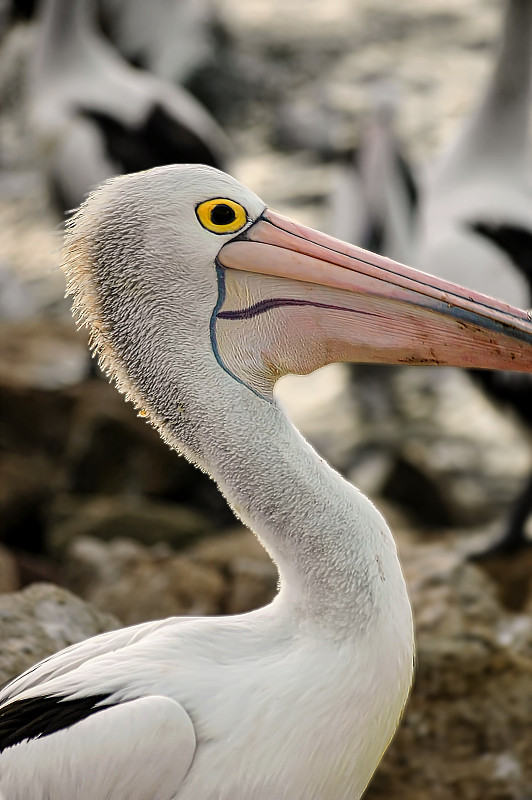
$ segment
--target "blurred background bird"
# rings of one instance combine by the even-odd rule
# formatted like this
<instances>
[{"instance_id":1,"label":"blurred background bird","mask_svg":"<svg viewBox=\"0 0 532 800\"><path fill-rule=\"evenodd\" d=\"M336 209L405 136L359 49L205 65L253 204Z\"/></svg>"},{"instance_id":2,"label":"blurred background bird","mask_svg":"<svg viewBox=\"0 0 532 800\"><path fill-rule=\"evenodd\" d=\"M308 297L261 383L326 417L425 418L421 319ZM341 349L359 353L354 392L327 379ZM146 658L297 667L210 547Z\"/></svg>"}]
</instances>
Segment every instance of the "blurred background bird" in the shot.
<instances>
[{"instance_id":1,"label":"blurred background bird","mask_svg":"<svg viewBox=\"0 0 532 800\"><path fill-rule=\"evenodd\" d=\"M409 263L412 257L419 199L418 178L395 129L396 117L399 112L400 100L398 87L390 79L377 82L368 92L368 109L360 123L357 144L348 155L340 171L331 197L330 226L333 235L384 255L402 263Z\"/></svg>"},{"instance_id":2,"label":"blurred background bird","mask_svg":"<svg viewBox=\"0 0 532 800\"><path fill-rule=\"evenodd\" d=\"M530 119L532 68L532 4L527 0L507 0L497 52L491 74L474 108L447 151L419 175L410 164L404 144L394 129L399 104L390 102L390 83L387 93L373 91L351 162L341 172L330 199L334 234L405 263L413 262L433 273L527 308L532 307L532 203ZM490 397L512 409L529 426L532 422L532 382L529 377L500 372L474 371L474 376ZM392 372L387 368L350 367L354 389L365 408L366 416L390 416L392 409ZM532 474L513 505L502 536L477 557L515 552L528 543L525 526L532 511Z\"/></svg>"},{"instance_id":3,"label":"blurred background bird","mask_svg":"<svg viewBox=\"0 0 532 800\"><path fill-rule=\"evenodd\" d=\"M45 162L52 195L58 210L64 213L76 208L83 200L90 189L115 174L138 171L174 162L203 163L221 168L226 167L229 148L226 136L208 112L184 88L129 65L98 32L93 0L43 0L38 13L38 33L29 76L29 112L31 123Z\"/></svg>"},{"instance_id":4,"label":"blurred background bird","mask_svg":"<svg viewBox=\"0 0 532 800\"><path fill-rule=\"evenodd\" d=\"M330 198L329 225L332 235L403 263L411 263L414 255L419 199L419 179L396 130L396 119L400 106L400 95L398 87L391 79L384 79L371 85L368 90L367 107L360 121L357 143L342 158ZM346 366L348 378L364 418L383 430L385 447L389 437L385 422L394 416L392 382L396 367L373 365L350 364Z\"/></svg>"},{"instance_id":5,"label":"blurred background bird","mask_svg":"<svg viewBox=\"0 0 532 800\"><path fill-rule=\"evenodd\" d=\"M422 204L420 210L416 261L430 272L527 308L532 307L532 192L530 122L532 67L532 4L527 0L508 0L494 68L474 110L468 117L456 138L430 174L424 187ZM522 379L511 373L477 371L475 377L492 397L512 408L528 425L532 425L532 382L529 377ZM525 526L532 509L532 474L511 512L504 534L487 552L513 552L526 544Z\"/></svg>"}]
</instances>

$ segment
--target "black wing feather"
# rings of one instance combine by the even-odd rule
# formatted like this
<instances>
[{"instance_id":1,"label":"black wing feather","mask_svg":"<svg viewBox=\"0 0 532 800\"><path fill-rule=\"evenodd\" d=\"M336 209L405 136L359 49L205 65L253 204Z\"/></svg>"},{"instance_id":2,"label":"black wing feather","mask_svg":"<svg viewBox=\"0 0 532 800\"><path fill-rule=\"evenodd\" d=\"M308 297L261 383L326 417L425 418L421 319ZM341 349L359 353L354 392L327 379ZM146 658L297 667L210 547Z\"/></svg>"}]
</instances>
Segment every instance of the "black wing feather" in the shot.
<instances>
[{"instance_id":1,"label":"black wing feather","mask_svg":"<svg viewBox=\"0 0 532 800\"><path fill-rule=\"evenodd\" d=\"M526 279L529 285L532 299L532 232L525 228L510 224L481 221L469 223L471 230L489 240L503 252ZM513 407L522 418L528 423L532 423L532 382L530 374L475 370L474 375L488 393L494 398Z\"/></svg>"},{"instance_id":2,"label":"black wing feather","mask_svg":"<svg viewBox=\"0 0 532 800\"><path fill-rule=\"evenodd\" d=\"M511 261L526 278L532 291L532 232L526 228L504 223L499 224L479 221L470 224L470 228L490 241L506 254Z\"/></svg>"},{"instance_id":3,"label":"black wing feather","mask_svg":"<svg viewBox=\"0 0 532 800\"><path fill-rule=\"evenodd\" d=\"M49 735L72 725L112 704L101 705L110 697L106 693L82 698L68 699L63 696L42 696L23 699L13 701L0 708L0 752L25 740L38 738Z\"/></svg>"},{"instance_id":4,"label":"black wing feather","mask_svg":"<svg viewBox=\"0 0 532 800\"><path fill-rule=\"evenodd\" d=\"M135 172L150 169L154 167L177 163L200 163L219 168L223 166L220 159L194 131L171 115L159 104L154 104L144 122L137 127L127 126L117 118L103 112L92 109L80 108L79 113L95 123L103 137L107 154L125 172Z\"/></svg>"}]
</instances>

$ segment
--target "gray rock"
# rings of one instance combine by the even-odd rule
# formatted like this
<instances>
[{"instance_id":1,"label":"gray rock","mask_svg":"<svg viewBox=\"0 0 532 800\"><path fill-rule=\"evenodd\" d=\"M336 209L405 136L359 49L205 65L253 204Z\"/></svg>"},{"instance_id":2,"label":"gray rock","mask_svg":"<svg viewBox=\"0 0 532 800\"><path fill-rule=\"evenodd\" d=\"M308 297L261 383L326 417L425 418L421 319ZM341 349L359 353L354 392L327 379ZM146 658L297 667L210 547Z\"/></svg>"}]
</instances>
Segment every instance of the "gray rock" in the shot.
<instances>
[{"instance_id":1,"label":"gray rock","mask_svg":"<svg viewBox=\"0 0 532 800\"><path fill-rule=\"evenodd\" d=\"M16 591L19 587L19 578L17 565L13 556L8 549L1 545L0 546L0 594L3 594Z\"/></svg>"},{"instance_id":2,"label":"gray rock","mask_svg":"<svg viewBox=\"0 0 532 800\"><path fill-rule=\"evenodd\" d=\"M173 615L201 615L245 612L268 603L276 593L277 571L270 558L252 534L242 529L237 530L200 541L185 552L175 553L165 544L147 547L128 539L115 539L107 543L91 537L81 537L73 540L65 553L64 572L66 582L82 596L101 609L116 614L126 625Z\"/></svg>"},{"instance_id":3,"label":"gray rock","mask_svg":"<svg viewBox=\"0 0 532 800\"><path fill-rule=\"evenodd\" d=\"M235 528L234 530L199 542L187 552L198 563L215 567L226 579L226 591L220 612L232 614L243 613L262 606L271 601L277 592L278 576L277 570L270 557L252 533L244 528Z\"/></svg>"},{"instance_id":4,"label":"gray rock","mask_svg":"<svg viewBox=\"0 0 532 800\"><path fill-rule=\"evenodd\" d=\"M174 548L178 549L200 537L213 534L214 527L210 519L196 510L179 505L155 501L144 498L123 496L113 497L102 496L87 500L71 497L63 498L55 513L59 516L59 520L51 526L47 538L48 549L53 553L59 554L72 542L81 536L89 536L107 540L126 537L145 545L150 545L163 542Z\"/></svg>"},{"instance_id":5,"label":"gray rock","mask_svg":"<svg viewBox=\"0 0 532 800\"><path fill-rule=\"evenodd\" d=\"M164 545L146 547L127 539L115 539L109 543L88 537L82 537L73 541L66 557L65 572L67 583L98 608L116 614L125 625L176 615L205 615L219 613L226 590L225 578L213 567L196 563L190 558L173 552Z\"/></svg>"},{"instance_id":6,"label":"gray rock","mask_svg":"<svg viewBox=\"0 0 532 800\"><path fill-rule=\"evenodd\" d=\"M465 562L463 555L449 543L426 545L401 544L402 538L399 534L399 544L415 615L418 642L416 680L404 719L365 796L372 799L423 800L429 797L444 800L467 800L480 797L490 800L528 798L532 781L532 618L523 614L508 613L500 604L496 587L481 569Z\"/></svg>"},{"instance_id":7,"label":"gray rock","mask_svg":"<svg viewBox=\"0 0 532 800\"><path fill-rule=\"evenodd\" d=\"M0 596L0 686L4 684L40 660L63 648L97 634L120 627L118 620L109 614L98 611L82 600L63 589L51 584L35 584L21 591Z\"/></svg>"},{"instance_id":8,"label":"gray rock","mask_svg":"<svg viewBox=\"0 0 532 800\"><path fill-rule=\"evenodd\" d=\"M18 547L40 553L46 530L51 529L50 540L54 541L54 529L73 518L75 530L77 516L83 533L93 526L104 528L108 516L116 534L135 537L140 527L140 541L154 543L166 531L175 547L184 539L231 523L234 517L213 481L167 447L155 430L137 415L133 407L107 382L96 378L52 389L39 388L39 371L28 365L26 344L33 348L37 334L30 336L25 325L7 327L5 337L0 326L0 436L3 452L0 468L0 513L4 541L16 541ZM41 322L35 326L35 332L41 331L43 344L35 353L46 354L45 343L60 337L61 325ZM91 508L89 500L93 495L118 496L112 508ZM145 494L147 506L138 515L133 498L142 506ZM67 352L73 329L70 325L64 344ZM56 377L61 371L66 380L67 368L54 365ZM19 338L19 333L29 337L25 344ZM83 360L89 359L82 341ZM52 346L51 354L61 355ZM156 508L149 504L164 501Z\"/></svg>"}]
</instances>

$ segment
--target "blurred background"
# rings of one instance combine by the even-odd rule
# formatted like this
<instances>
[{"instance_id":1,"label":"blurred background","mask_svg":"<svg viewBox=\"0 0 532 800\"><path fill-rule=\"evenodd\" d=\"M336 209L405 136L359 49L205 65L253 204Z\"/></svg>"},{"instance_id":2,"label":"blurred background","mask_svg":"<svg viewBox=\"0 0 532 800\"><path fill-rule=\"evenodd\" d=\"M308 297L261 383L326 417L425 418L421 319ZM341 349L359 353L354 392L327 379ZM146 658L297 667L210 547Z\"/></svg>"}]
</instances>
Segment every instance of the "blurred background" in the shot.
<instances>
[{"instance_id":1,"label":"blurred background","mask_svg":"<svg viewBox=\"0 0 532 800\"><path fill-rule=\"evenodd\" d=\"M234 0L0 0L0 684L54 650L102 630L174 614L240 613L268 602L276 592L277 572L252 535L238 524L213 483L170 450L103 377L88 350L85 332L75 330L58 265L65 217L94 185L112 174L178 161L210 162L231 172L277 210L300 221L432 271L419 255L430 251L432 196L440 196L435 167L478 105L495 64L506 5L498 0L261 0L245 3ZM532 558L526 488L532 467L531 386L492 391L466 372L426 368L390 369L333 365L308 376L282 379L277 397L301 431L332 464L376 502L396 536L416 616L419 651L416 683L405 719L366 796L374 798L520 800L532 797ZM475 206L470 222L520 276L532 275L526 216L502 222L496 208L478 220ZM523 14L522 39L511 44L512 70L522 61L521 95L516 91L523 141L532 150L528 128L531 39L530 0L512 0L513 14ZM511 267L502 277L500 296L528 308L532 303ZM518 516L521 530L507 545L493 547ZM532 219L532 201L519 203Z\"/></svg>"}]
</instances>

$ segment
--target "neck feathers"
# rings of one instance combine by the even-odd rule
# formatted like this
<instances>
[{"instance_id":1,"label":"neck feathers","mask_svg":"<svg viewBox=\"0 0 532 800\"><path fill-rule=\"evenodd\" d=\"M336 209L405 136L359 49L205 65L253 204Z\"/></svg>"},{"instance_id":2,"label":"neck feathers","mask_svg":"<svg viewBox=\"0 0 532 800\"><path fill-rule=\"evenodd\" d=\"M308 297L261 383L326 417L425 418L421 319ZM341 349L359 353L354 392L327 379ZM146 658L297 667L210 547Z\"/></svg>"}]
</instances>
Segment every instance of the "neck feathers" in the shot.
<instances>
[{"instance_id":1,"label":"neck feathers","mask_svg":"<svg viewBox=\"0 0 532 800\"><path fill-rule=\"evenodd\" d=\"M449 176L456 180L462 175L469 175L477 169L491 173L499 167L505 171L517 171L520 177L528 160L529 146L529 114L532 54L532 3L528 0L508 0L496 65L482 99L476 110L466 124L459 138L440 167L439 176L442 180Z\"/></svg>"}]
</instances>

